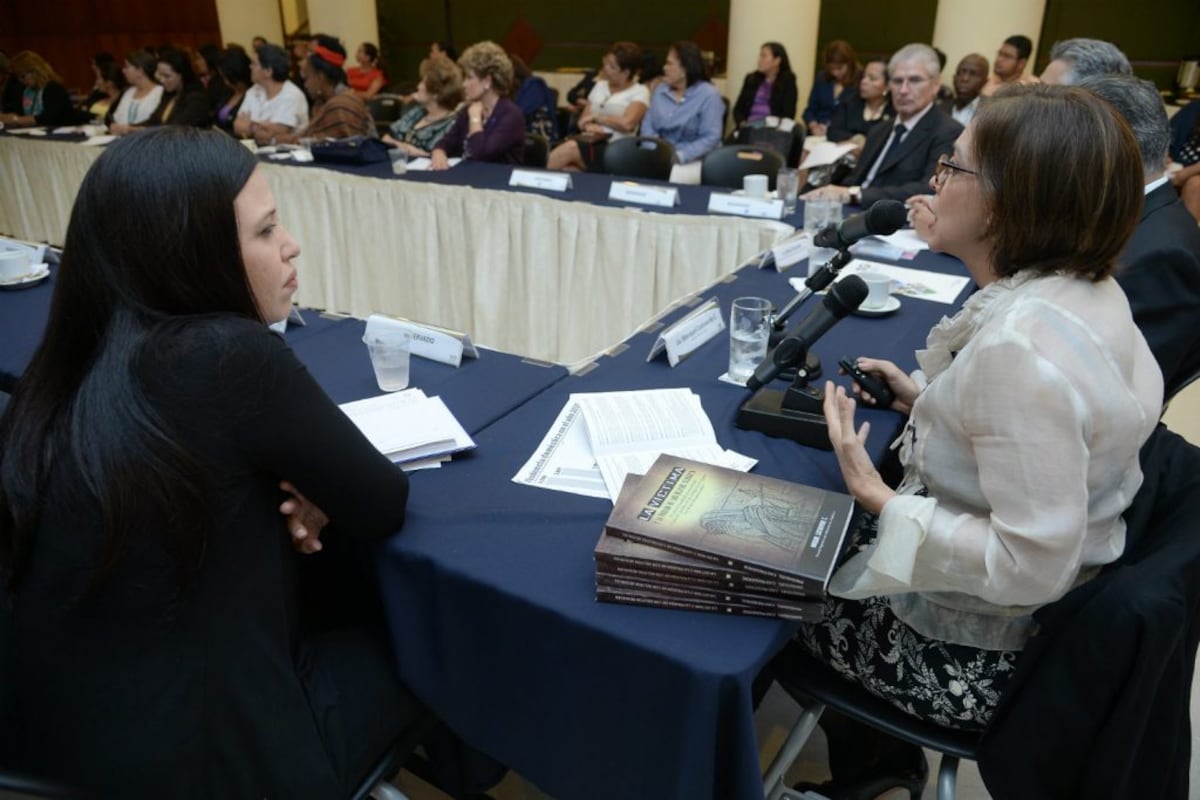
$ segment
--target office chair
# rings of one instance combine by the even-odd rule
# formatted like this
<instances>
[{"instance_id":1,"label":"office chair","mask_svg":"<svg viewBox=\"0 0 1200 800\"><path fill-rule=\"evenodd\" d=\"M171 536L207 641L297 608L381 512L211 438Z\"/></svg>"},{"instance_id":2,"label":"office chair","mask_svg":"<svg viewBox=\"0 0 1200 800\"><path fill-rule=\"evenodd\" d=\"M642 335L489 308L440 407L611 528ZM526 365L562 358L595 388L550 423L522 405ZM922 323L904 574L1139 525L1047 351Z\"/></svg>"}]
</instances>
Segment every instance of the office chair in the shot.
<instances>
[{"instance_id":1,"label":"office chair","mask_svg":"<svg viewBox=\"0 0 1200 800\"><path fill-rule=\"evenodd\" d=\"M655 179L664 181L669 179L674 162L674 147L668 142L659 138L638 136L625 138L607 144L604 153L604 172L622 177Z\"/></svg>"},{"instance_id":2,"label":"office chair","mask_svg":"<svg viewBox=\"0 0 1200 800\"><path fill-rule=\"evenodd\" d=\"M528 167L543 168L547 166L549 147L547 139L539 134L527 132L525 136L524 157L524 165Z\"/></svg>"},{"instance_id":3,"label":"office chair","mask_svg":"<svg viewBox=\"0 0 1200 800\"><path fill-rule=\"evenodd\" d=\"M736 189L742 188L744 176L755 174L767 176L769 189L774 192L777 172L784 166L784 157L773 150L765 147L745 145L730 145L717 148L705 156L701 165L701 184Z\"/></svg>"},{"instance_id":4,"label":"office chair","mask_svg":"<svg viewBox=\"0 0 1200 800\"><path fill-rule=\"evenodd\" d=\"M380 93L368 101L368 108L375 125L377 132L381 134L389 131L391 124L400 118L404 110L404 105L401 95L385 94Z\"/></svg>"}]
</instances>

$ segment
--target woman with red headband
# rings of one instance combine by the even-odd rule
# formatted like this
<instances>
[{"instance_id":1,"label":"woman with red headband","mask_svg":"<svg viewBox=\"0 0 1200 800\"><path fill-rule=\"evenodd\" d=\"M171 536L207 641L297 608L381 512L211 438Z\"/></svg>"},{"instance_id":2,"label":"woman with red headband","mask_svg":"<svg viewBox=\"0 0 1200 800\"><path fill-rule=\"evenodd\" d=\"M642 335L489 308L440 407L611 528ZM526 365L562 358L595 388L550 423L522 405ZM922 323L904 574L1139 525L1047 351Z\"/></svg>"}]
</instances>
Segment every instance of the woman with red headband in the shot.
<instances>
[{"instance_id":1,"label":"woman with red headband","mask_svg":"<svg viewBox=\"0 0 1200 800\"><path fill-rule=\"evenodd\" d=\"M371 134L374 129L373 120L365 103L348 88L343 66L346 61L346 53L340 42L332 37L317 34L310 45L309 54L300 65L305 90L314 103L311 120L305 128L290 133L278 134L273 137L276 143L291 143L303 138L326 139Z\"/></svg>"}]
</instances>

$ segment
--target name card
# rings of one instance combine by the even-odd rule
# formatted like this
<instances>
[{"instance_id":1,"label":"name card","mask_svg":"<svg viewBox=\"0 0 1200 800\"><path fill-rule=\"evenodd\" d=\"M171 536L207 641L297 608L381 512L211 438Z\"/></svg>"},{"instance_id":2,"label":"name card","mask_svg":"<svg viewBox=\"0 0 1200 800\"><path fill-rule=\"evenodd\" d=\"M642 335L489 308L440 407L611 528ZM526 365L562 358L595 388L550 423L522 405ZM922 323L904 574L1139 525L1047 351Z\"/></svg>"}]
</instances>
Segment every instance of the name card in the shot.
<instances>
[{"instance_id":1,"label":"name card","mask_svg":"<svg viewBox=\"0 0 1200 800\"><path fill-rule=\"evenodd\" d=\"M775 245L771 250L777 271L781 271L792 266L809 257L812 251L812 236L807 232L800 232Z\"/></svg>"},{"instance_id":2,"label":"name card","mask_svg":"<svg viewBox=\"0 0 1200 800\"><path fill-rule=\"evenodd\" d=\"M307 326L297 306L293 305L289 311L288 316L284 319L272 324L268 325L270 329L282 335L286 332L289 324L301 327Z\"/></svg>"},{"instance_id":3,"label":"name card","mask_svg":"<svg viewBox=\"0 0 1200 800\"><path fill-rule=\"evenodd\" d=\"M411 354L456 367L460 366L463 357L478 358L478 352L467 334L433 326L423 325L403 319L384 316L375 314L368 317L366 335L384 328L407 331L409 337Z\"/></svg>"},{"instance_id":4,"label":"name card","mask_svg":"<svg viewBox=\"0 0 1200 800\"><path fill-rule=\"evenodd\" d=\"M713 297L684 317L663 330L657 338L646 359L648 363L666 351L669 366L673 367L726 328L717 300Z\"/></svg>"},{"instance_id":5,"label":"name card","mask_svg":"<svg viewBox=\"0 0 1200 800\"><path fill-rule=\"evenodd\" d=\"M610 186L609 199L615 201L626 202L663 207L672 207L679 204L679 193L676 187L653 186L626 181L613 181Z\"/></svg>"},{"instance_id":6,"label":"name card","mask_svg":"<svg viewBox=\"0 0 1200 800\"><path fill-rule=\"evenodd\" d=\"M511 172L509 183L509 187L523 187L549 191L564 192L572 187L570 174L560 172L530 170L516 168Z\"/></svg>"},{"instance_id":7,"label":"name card","mask_svg":"<svg viewBox=\"0 0 1200 800\"><path fill-rule=\"evenodd\" d=\"M777 198L755 198L722 193L713 193L710 197L708 207L709 213L720 213L736 215L747 217L771 219L782 219L784 202Z\"/></svg>"}]
</instances>

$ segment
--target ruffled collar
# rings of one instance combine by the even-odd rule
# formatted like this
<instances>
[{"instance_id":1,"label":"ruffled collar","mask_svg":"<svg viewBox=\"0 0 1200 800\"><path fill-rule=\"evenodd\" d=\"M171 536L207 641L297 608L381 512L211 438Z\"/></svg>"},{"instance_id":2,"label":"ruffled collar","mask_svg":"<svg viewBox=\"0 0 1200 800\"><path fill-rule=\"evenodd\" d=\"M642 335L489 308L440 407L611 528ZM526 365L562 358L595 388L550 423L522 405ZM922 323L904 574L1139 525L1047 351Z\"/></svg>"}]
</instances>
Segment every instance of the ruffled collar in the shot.
<instances>
[{"instance_id":1,"label":"ruffled collar","mask_svg":"<svg viewBox=\"0 0 1200 800\"><path fill-rule=\"evenodd\" d=\"M927 335L926 349L916 351L916 359L927 380L931 380L950 366L955 355L963 349L987 319L1000 298L1007 297L1016 289L1028 282L1046 274L1027 269L1007 277L995 280L972 295L955 315L944 317Z\"/></svg>"}]
</instances>

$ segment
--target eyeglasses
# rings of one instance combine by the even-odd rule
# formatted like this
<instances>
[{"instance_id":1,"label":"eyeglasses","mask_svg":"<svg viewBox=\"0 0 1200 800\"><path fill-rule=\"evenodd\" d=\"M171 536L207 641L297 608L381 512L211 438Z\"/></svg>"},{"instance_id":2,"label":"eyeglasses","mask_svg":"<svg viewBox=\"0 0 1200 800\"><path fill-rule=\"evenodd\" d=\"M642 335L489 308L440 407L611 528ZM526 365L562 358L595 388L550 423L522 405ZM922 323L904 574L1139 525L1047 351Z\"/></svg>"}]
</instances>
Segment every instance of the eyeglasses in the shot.
<instances>
[{"instance_id":1,"label":"eyeglasses","mask_svg":"<svg viewBox=\"0 0 1200 800\"><path fill-rule=\"evenodd\" d=\"M919 77L915 76L903 77L892 77L888 82L893 89L900 89L906 84L915 89L920 88L923 84L927 83L930 79L926 77Z\"/></svg>"},{"instance_id":2,"label":"eyeglasses","mask_svg":"<svg viewBox=\"0 0 1200 800\"><path fill-rule=\"evenodd\" d=\"M935 182L939 185L943 185L946 181L951 173L958 172L974 176L978 176L979 173L956 164L946 155L942 155L938 160L934 176Z\"/></svg>"}]
</instances>

